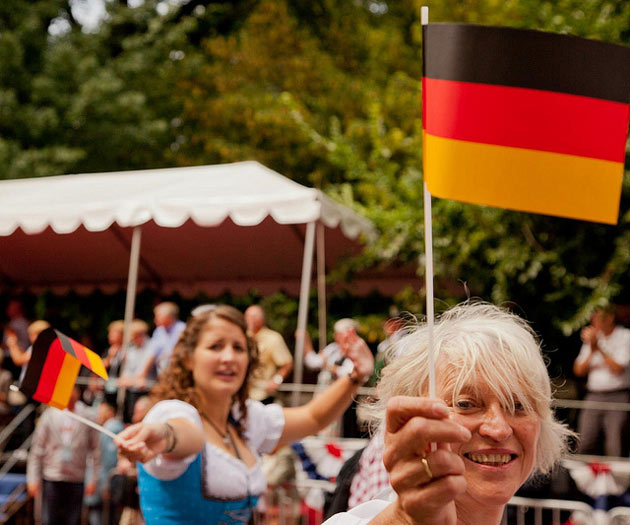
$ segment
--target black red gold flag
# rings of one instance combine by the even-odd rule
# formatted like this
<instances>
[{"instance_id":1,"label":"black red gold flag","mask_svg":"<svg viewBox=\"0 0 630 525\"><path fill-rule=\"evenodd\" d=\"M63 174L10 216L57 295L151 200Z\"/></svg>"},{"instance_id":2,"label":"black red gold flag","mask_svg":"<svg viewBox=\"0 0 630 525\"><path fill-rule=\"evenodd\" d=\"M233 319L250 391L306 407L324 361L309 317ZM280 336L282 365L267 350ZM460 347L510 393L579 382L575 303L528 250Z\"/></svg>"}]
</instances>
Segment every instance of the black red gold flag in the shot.
<instances>
[{"instance_id":1,"label":"black red gold flag","mask_svg":"<svg viewBox=\"0 0 630 525\"><path fill-rule=\"evenodd\" d=\"M588 39L529 30L461 24L427 24L423 30L423 160L425 181L433 196L524 211L613 224L617 222L630 108L630 48Z\"/></svg>"},{"instance_id":2,"label":"black red gold flag","mask_svg":"<svg viewBox=\"0 0 630 525\"><path fill-rule=\"evenodd\" d=\"M80 369L82 364L102 378L107 379L107 373L100 357L96 353L51 327L40 333L33 345L31 357L19 389L33 399L63 410L67 406Z\"/></svg>"}]
</instances>

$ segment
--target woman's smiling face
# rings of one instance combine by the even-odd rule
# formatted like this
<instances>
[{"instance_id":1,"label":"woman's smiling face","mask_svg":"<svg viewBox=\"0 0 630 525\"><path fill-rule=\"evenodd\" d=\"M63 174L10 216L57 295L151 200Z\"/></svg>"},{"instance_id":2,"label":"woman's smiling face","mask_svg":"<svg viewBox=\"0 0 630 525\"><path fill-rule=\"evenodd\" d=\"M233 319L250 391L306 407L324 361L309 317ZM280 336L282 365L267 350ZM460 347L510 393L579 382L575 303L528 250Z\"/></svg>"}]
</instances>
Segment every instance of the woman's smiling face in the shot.
<instances>
[{"instance_id":1,"label":"woman's smiling face","mask_svg":"<svg viewBox=\"0 0 630 525\"><path fill-rule=\"evenodd\" d=\"M495 393L486 385L482 384L478 389L464 389L453 398L451 393L442 397L451 407L450 419L470 430L472 436L471 440L452 449L462 456L466 469L465 474L467 485L466 493L457 499L458 504L470 499L482 504L505 504L526 480L534 468L537 452L537 444L541 426L540 418L534 413L525 411L521 404L515 399L513 412L507 407L502 407Z\"/></svg>"},{"instance_id":2,"label":"woman's smiling face","mask_svg":"<svg viewBox=\"0 0 630 525\"><path fill-rule=\"evenodd\" d=\"M239 326L219 317L212 317L202 331L192 356L192 371L195 384L203 391L212 397L217 396L221 397L226 396L230 398L236 394L242 385L246 375L249 359L246 335Z\"/></svg>"}]
</instances>

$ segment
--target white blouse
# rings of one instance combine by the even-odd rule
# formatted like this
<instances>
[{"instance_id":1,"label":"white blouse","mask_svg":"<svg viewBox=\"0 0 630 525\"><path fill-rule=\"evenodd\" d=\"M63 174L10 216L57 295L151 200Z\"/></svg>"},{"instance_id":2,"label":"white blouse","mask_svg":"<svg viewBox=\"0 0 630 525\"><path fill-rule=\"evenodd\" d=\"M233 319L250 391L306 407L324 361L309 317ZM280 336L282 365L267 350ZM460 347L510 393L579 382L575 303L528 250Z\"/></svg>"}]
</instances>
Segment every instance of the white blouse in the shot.
<instances>
[{"instance_id":1,"label":"white blouse","mask_svg":"<svg viewBox=\"0 0 630 525\"><path fill-rule=\"evenodd\" d=\"M206 493L217 499L235 499L263 493L266 487L266 481L261 466L260 453L271 453L275 448L284 428L284 417L281 406L275 404L265 405L257 401L247 400L247 420L243 436L248 448L257 456L256 464L250 469L242 461L234 457L221 448L209 442L205 443L205 459L203 467L205 471ZM161 422L176 418L187 419L203 430L201 418L197 410L190 404L177 400L166 400L158 403L148 412L143 421L148 423ZM182 459L170 459L160 455L148 462L143 466L149 474L161 480L173 480L182 475L198 455L194 454ZM236 405L231 412L235 419L240 418Z\"/></svg>"}]
</instances>

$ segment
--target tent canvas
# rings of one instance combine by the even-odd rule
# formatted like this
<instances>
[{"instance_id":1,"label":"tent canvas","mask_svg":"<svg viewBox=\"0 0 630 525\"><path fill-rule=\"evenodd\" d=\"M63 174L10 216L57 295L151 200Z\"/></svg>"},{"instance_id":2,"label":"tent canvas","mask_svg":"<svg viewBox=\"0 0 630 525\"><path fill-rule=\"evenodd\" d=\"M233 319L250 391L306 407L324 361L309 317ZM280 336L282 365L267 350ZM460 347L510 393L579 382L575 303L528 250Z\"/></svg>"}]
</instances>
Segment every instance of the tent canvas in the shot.
<instances>
[{"instance_id":1,"label":"tent canvas","mask_svg":"<svg viewBox=\"0 0 630 525\"><path fill-rule=\"evenodd\" d=\"M139 287L154 286L166 294L174 292L190 295L201 291L214 296L226 290L241 294L254 287L264 294L281 289L298 294L306 223L319 221L326 229L326 265L329 269L341 257L358 253L358 235L371 236L372 228L370 222L324 196L320 191L302 186L254 161L223 165L64 176L0 181L0 290L65 293L70 290L85 294L97 289L110 293L125 288L133 227L142 226L142 243L138 279Z\"/></svg>"},{"instance_id":2,"label":"tent canvas","mask_svg":"<svg viewBox=\"0 0 630 525\"><path fill-rule=\"evenodd\" d=\"M166 294L177 292L189 296L201 291L214 296L228 290L238 294L254 288L265 294L282 289L292 294L301 293L297 327L304 327L314 245L317 236L320 303L320 330L325 329L325 314L322 310L323 273L342 257L355 254L360 250L359 238L369 239L374 232L371 223L351 210L327 198L321 191L303 186L253 161L220 165L58 176L45 178L0 181L0 292L41 291L89 293L97 288L107 293L127 288L128 298L125 317L128 321L133 314L136 288L151 286ZM406 274L394 279L387 275L371 276L352 291L362 293L377 289L385 293L394 293L416 276ZM298 340L296 348L296 381L300 376L302 341Z\"/></svg>"}]
</instances>

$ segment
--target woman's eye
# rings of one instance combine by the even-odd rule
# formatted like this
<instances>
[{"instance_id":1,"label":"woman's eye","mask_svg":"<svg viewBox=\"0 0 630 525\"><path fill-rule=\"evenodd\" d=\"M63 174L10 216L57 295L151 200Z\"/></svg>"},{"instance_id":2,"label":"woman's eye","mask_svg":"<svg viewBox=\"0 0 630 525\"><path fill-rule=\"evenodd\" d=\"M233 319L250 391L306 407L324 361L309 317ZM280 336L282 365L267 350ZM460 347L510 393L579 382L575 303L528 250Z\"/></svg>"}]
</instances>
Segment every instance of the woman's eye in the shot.
<instances>
[{"instance_id":1,"label":"woman's eye","mask_svg":"<svg viewBox=\"0 0 630 525\"><path fill-rule=\"evenodd\" d=\"M524 406L520 401L516 400L514 400L514 410L518 412L519 411L523 411L525 410Z\"/></svg>"},{"instance_id":2,"label":"woman's eye","mask_svg":"<svg viewBox=\"0 0 630 525\"><path fill-rule=\"evenodd\" d=\"M222 349L223 345L219 343L214 343L210 345L207 347L211 350L213 350L217 351Z\"/></svg>"},{"instance_id":3,"label":"woman's eye","mask_svg":"<svg viewBox=\"0 0 630 525\"><path fill-rule=\"evenodd\" d=\"M460 399L455 401L454 407L461 410L467 410L472 409L476 407L476 403L472 400L468 399Z\"/></svg>"},{"instance_id":4,"label":"woman's eye","mask_svg":"<svg viewBox=\"0 0 630 525\"><path fill-rule=\"evenodd\" d=\"M246 348L240 345L235 345L234 347L235 351L240 352L244 352Z\"/></svg>"}]
</instances>

